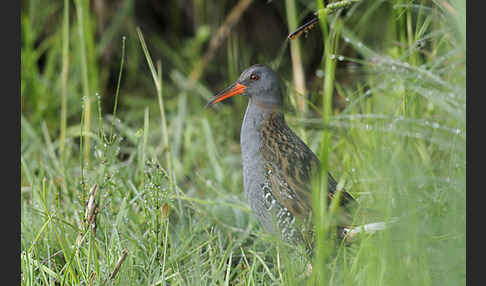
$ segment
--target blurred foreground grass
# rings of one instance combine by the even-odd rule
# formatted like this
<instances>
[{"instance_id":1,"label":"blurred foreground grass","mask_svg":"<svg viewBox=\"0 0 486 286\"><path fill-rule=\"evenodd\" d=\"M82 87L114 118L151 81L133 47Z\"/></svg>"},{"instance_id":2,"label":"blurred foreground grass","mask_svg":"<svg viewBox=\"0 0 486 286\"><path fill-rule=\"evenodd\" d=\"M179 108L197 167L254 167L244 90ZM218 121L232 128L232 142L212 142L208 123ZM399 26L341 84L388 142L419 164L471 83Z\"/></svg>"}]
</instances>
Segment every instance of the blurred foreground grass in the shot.
<instances>
[{"instance_id":1,"label":"blurred foreground grass","mask_svg":"<svg viewBox=\"0 0 486 286\"><path fill-rule=\"evenodd\" d=\"M363 237L348 247L338 245L324 264L326 281L318 285L465 285L466 212L465 19L465 1L362 1L326 19L333 24L337 16L343 23L337 52L329 56L336 62L332 115L328 124L322 124L323 42L318 26L299 39L300 59L294 64L286 37L293 16L301 24L317 8L313 1L252 1L204 69L200 65L219 26L238 1L229 1L220 6L208 1L167 1L163 5L146 1L29 1L22 4L21 97L21 255L22 285L136 285L293 285L306 282L307 259L299 252L262 232L247 206L242 190L239 130L247 100L241 97L210 110L204 109L205 100L232 81L247 67L256 62L270 64L281 75L288 99L287 121L318 154L323 130L331 131L329 167L339 183L352 193L363 207L378 210L383 220L399 216L401 224L381 233ZM151 73L135 30L140 26L155 66ZM85 220L90 191L96 186L94 223ZM300 90L307 90L308 106L302 110ZM116 265L126 249L126 255L118 271ZM368 220L357 212L356 223ZM190 78L200 69L195 83Z\"/></svg>"}]
</instances>

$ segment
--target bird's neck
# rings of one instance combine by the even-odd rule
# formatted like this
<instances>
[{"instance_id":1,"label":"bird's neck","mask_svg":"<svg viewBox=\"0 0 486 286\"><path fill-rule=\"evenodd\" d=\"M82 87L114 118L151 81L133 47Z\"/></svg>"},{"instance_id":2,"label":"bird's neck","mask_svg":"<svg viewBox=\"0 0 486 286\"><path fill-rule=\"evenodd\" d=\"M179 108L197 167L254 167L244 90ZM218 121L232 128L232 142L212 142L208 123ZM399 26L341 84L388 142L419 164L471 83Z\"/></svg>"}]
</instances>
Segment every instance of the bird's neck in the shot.
<instances>
[{"instance_id":1,"label":"bird's neck","mask_svg":"<svg viewBox=\"0 0 486 286\"><path fill-rule=\"evenodd\" d=\"M241 133L242 141L243 144L243 137L250 138L257 136L261 127L268 119L277 115L283 119L283 109L281 104L277 104L260 100L256 100L250 97L243 121Z\"/></svg>"},{"instance_id":2,"label":"bird's neck","mask_svg":"<svg viewBox=\"0 0 486 286\"><path fill-rule=\"evenodd\" d=\"M243 165L249 166L251 160L260 161L255 159L260 156L261 139L261 131L269 119L276 118L284 120L281 106L277 105L270 105L255 101L250 98L245 114L241 129L240 138L241 150L243 158Z\"/></svg>"}]
</instances>

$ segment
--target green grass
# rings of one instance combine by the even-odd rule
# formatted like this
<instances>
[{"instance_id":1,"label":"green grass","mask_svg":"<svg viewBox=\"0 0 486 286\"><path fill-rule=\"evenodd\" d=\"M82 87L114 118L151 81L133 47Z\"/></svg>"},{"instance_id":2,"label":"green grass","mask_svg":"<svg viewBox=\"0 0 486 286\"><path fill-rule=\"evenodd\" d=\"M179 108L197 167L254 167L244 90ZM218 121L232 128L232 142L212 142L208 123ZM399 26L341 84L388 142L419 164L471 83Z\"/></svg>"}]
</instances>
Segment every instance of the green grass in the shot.
<instances>
[{"instance_id":1,"label":"green grass","mask_svg":"<svg viewBox=\"0 0 486 286\"><path fill-rule=\"evenodd\" d=\"M201 0L193 1L194 34L183 34L182 8L169 1L166 8L176 12L168 19L173 28L161 35L139 24L134 1L127 0L112 9L101 33L98 10L82 1L26 1L22 8L21 117L21 285L335 285L464 285L466 268L466 225L465 6L464 1L450 1L438 7L436 1L362 1L330 15L300 40L302 65L309 71L314 46L333 42L318 57L322 62L307 75L308 105L303 114L295 112L297 100L289 44L283 37L275 45L277 52L272 56L257 48L259 33L249 33L255 42L244 40L244 29L253 27L243 20L226 41L196 83L188 80L195 63L202 58L211 37L235 2L227 3L226 8ZM355 196L362 207L355 215L356 224L399 217L399 223L383 232L362 236L349 246L333 243L323 230L333 210L324 213L318 226L321 244L313 260L305 257L301 248L285 244L264 232L251 213L243 193L239 136L246 100L242 96L208 110L204 106L208 98L235 79L244 68L255 62L271 63L281 76L290 103L286 117L290 127L304 134L308 145L321 157L340 184ZM268 27L273 27L271 15L255 12L275 4L284 28L297 16L301 24L306 13L328 3L299 1L265 5L255 2L247 12L268 16ZM89 191L97 184L95 225L85 221ZM312 276L304 275L310 262L314 263ZM116 272L118 259L126 250L127 255ZM376 217L370 218L364 209L374 209Z\"/></svg>"}]
</instances>

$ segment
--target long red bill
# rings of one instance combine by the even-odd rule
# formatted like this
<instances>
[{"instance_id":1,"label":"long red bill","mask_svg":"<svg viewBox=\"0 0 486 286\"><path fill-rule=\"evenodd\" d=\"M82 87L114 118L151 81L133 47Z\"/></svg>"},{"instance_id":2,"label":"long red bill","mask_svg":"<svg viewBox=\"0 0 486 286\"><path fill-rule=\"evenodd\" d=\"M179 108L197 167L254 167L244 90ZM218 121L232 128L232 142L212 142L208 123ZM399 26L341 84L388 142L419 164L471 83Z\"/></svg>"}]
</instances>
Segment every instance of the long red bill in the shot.
<instances>
[{"instance_id":1,"label":"long red bill","mask_svg":"<svg viewBox=\"0 0 486 286\"><path fill-rule=\"evenodd\" d=\"M233 96L236 95L242 94L247 87L247 86L244 85L239 83L235 83L237 84L234 84L222 91L214 97L207 103L206 107L210 106L223 100Z\"/></svg>"}]
</instances>

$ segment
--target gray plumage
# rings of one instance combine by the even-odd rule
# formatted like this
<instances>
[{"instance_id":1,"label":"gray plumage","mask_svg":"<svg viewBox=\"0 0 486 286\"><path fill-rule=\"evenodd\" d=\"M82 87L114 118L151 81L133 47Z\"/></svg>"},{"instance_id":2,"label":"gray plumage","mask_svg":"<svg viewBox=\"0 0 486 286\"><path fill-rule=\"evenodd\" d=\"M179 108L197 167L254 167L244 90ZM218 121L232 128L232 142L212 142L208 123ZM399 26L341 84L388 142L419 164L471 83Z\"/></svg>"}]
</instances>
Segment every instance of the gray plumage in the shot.
<instances>
[{"instance_id":1,"label":"gray plumage","mask_svg":"<svg viewBox=\"0 0 486 286\"><path fill-rule=\"evenodd\" d=\"M286 124L283 112L283 100L278 76L269 68L263 65L254 65L242 72L236 83L216 96L209 104L213 104L235 94L245 94L249 99L241 129L240 140L242 156L244 192L255 215L262 224L265 230L274 233L280 233L283 240L298 242L304 241L307 245L311 244L311 227L308 220L312 213L311 194L311 182L313 175L318 174L320 162L316 156L306 145ZM337 183L329 173L328 178L328 199L332 200L336 191ZM344 190L341 196L340 205L346 207L355 200Z\"/></svg>"}]
</instances>

